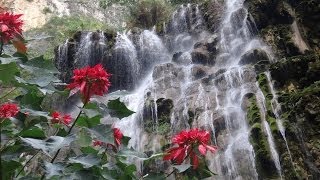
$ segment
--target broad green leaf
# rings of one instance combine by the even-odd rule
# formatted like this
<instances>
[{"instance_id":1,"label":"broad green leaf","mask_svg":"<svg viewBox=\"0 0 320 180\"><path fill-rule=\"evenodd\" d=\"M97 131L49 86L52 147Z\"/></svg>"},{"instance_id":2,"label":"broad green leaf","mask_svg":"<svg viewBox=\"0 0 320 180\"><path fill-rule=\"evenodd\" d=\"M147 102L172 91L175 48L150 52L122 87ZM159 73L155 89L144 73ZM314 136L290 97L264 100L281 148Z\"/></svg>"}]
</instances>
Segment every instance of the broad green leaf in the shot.
<instances>
[{"instance_id":1,"label":"broad green leaf","mask_svg":"<svg viewBox=\"0 0 320 180\"><path fill-rule=\"evenodd\" d=\"M33 110L28 108L24 108L19 111L22 113L28 114L28 116L33 116L37 117L41 116L39 117L44 117L48 119L52 118L50 117L48 112L40 111Z\"/></svg>"},{"instance_id":2,"label":"broad green leaf","mask_svg":"<svg viewBox=\"0 0 320 180\"><path fill-rule=\"evenodd\" d=\"M46 154L51 157L56 151L63 147L69 146L69 144L75 140L75 136L74 135L72 136L64 137L56 136L52 136L47 139L48 140L41 140L30 138L26 138L20 137L22 141L36 149L40 149Z\"/></svg>"},{"instance_id":3,"label":"broad green leaf","mask_svg":"<svg viewBox=\"0 0 320 180\"><path fill-rule=\"evenodd\" d=\"M30 108L33 109L37 110L41 110L41 104L44 97L42 94L36 91L32 90L33 91L30 91L26 94L20 99L20 104Z\"/></svg>"},{"instance_id":4,"label":"broad green leaf","mask_svg":"<svg viewBox=\"0 0 320 180\"><path fill-rule=\"evenodd\" d=\"M117 118L121 119L125 117L127 117L136 112L134 112L128 109L124 103L120 101L120 98L114 100L110 100L107 105L108 109L109 107L110 112L109 112L112 117L119 117Z\"/></svg>"},{"instance_id":5,"label":"broad green leaf","mask_svg":"<svg viewBox=\"0 0 320 180\"><path fill-rule=\"evenodd\" d=\"M11 160L12 161L3 161L1 158L1 179L12 179L13 176L16 169L18 169L22 167L21 163Z\"/></svg>"},{"instance_id":6,"label":"broad green leaf","mask_svg":"<svg viewBox=\"0 0 320 180\"><path fill-rule=\"evenodd\" d=\"M87 147L83 147L81 148L81 152L87 154L92 154L97 155L99 151L89 146Z\"/></svg>"},{"instance_id":7,"label":"broad green leaf","mask_svg":"<svg viewBox=\"0 0 320 180\"><path fill-rule=\"evenodd\" d=\"M53 163L45 162L46 176L46 178L50 178L54 176L62 176L63 174L64 167L63 165L58 163L54 164Z\"/></svg>"},{"instance_id":8,"label":"broad green leaf","mask_svg":"<svg viewBox=\"0 0 320 180\"><path fill-rule=\"evenodd\" d=\"M93 139L97 138L96 139L106 143L109 143L113 144L114 143L113 132L110 125L107 125L101 124L87 130L93 135Z\"/></svg>"},{"instance_id":9,"label":"broad green leaf","mask_svg":"<svg viewBox=\"0 0 320 180\"><path fill-rule=\"evenodd\" d=\"M173 166L174 168L178 170L179 173L181 173L187 170L191 167L191 164L187 163L189 164L174 165Z\"/></svg>"},{"instance_id":10,"label":"broad green leaf","mask_svg":"<svg viewBox=\"0 0 320 180\"><path fill-rule=\"evenodd\" d=\"M31 127L31 128L24 130L19 133L19 136L23 137L38 138L44 138L46 137L44 131L38 127Z\"/></svg>"},{"instance_id":11,"label":"broad green leaf","mask_svg":"<svg viewBox=\"0 0 320 180\"><path fill-rule=\"evenodd\" d=\"M88 116L80 116L76 123L78 125L76 126L85 127L91 128L99 124L100 124L100 119L103 117L100 115L90 118L86 117Z\"/></svg>"},{"instance_id":12,"label":"broad green leaf","mask_svg":"<svg viewBox=\"0 0 320 180\"><path fill-rule=\"evenodd\" d=\"M91 138L90 134L83 129L78 133L77 139L77 143L81 146L79 147L85 147L89 146L92 142L92 138Z\"/></svg>"},{"instance_id":13,"label":"broad green leaf","mask_svg":"<svg viewBox=\"0 0 320 180\"><path fill-rule=\"evenodd\" d=\"M97 157L91 154L89 155L81 155L77 157L69 158L69 162L72 163L77 163L82 164L84 168L89 168L93 166L98 165L100 163L100 159Z\"/></svg>"},{"instance_id":14,"label":"broad green leaf","mask_svg":"<svg viewBox=\"0 0 320 180\"><path fill-rule=\"evenodd\" d=\"M132 148L129 149L129 148L124 147L124 148L120 150L117 154L117 156L122 157L133 157L138 159L143 160L143 161L148 159L147 155L144 153L136 151Z\"/></svg>"},{"instance_id":15,"label":"broad green leaf","mask_svg":"<svg viewBox=\"0 0 320 180\"><path fill-rule=\"evenodd\" d=\"M0 63L3 64L8 64L12 62L19 62L20 60L20 58L18 57L12 57L8 56L10 57L0 57Z\"/></svg>"},{"instance_id":16,"label":"broad green leaf","mask_svg":"<svg viewBox=\"0 0 320 180\"><path fill-rule=\"evenodd\" d=\"M19 74L19 70L17 65L15 64L17 63L12 62L8 64L0 64L0 82L1 82L5 85L10 85L14 80L15 82L15 76Z\"/></svg>"}]
</instances>

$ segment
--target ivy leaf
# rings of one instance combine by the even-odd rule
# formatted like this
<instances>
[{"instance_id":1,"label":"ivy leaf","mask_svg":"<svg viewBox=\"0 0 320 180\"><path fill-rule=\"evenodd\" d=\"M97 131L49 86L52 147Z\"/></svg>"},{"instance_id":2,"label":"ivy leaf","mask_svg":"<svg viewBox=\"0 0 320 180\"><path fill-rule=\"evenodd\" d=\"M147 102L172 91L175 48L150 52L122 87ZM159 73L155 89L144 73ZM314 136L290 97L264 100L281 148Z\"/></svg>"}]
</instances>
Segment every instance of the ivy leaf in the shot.
<instances>
[{"instance_id":1,"label":"ivy leaf","mask_svg":"<svg viewBox=\"0 0 320 180\"><path fill-rule=\"evenodd\" d=\"M69 157L69 162L72 163L77 163L82 164L84 168L89 168L93 166L98 165L100 163L100 159L95 156L91 154L87 155L81 155L76 157L70 158Z\"/></svg>"},{"instance_id":2,"label":"ivy leaf","mask_svg":"<svg viewBox=\"0 0 320 180\"><path fill-rule=\"evenodd\" d=\"M19 136L24 137L37 138L41 139L39 138L44 138L46 137L44 131L38 127L31 127L31 128L24 130L19 133Z\"/></svg>"},{"instance_id":3,"label":"ivy leaf","mask_svg":"<svg viewBox=\"0 0 320 180\"><path fill-rule=\"evenodd\" d=\"M178 170L179 173L181 173L187 170L191 167L191 164L182 164L180 165L173 165L174 168Z\"/></svg>"},{"instance_id":4,"label":"ivy leaf","mask_svg":"<svg viewBox=\"0 0 320 180\"><path fill-rule=\"evenodd\" d=\"M75 136L74 135L72 136L64 137L56 136L52 136L47 139L48 140L41 140L30 138L26 138L20 137L22 141L36 149L40 149L46 154L51 157L56 151L63 147L69 146L69 144L75 140Z\"/></svg>"},{"instance_id":5,"label":"ivy leaf","mask_svg":"<svg viewBox=\"0 0 320 180\"><path fill-rule=\"evenodd\" d=\"M109 112L112 117L119 117L117 118L121 119L125 117L127 117L131 115L135 112L128 109L124 103L120 101L120 98L114 100L110 100L107 105L108 109L109 107L110 112Z\"/></svg>"},{"instance_id":6,"label":"ivy leaf","mask_svg":"<svg viewBox=\"0 0 320 180\"><path fill-rule=\"evenodd\" d=\"M17 63L12 62L8 64L0 64L0 75L1 73L0 80L5 85L10 85L11 83L11 82L15 81L15 76L19 74L19 70L17 65L15 64Z\"/></svg>"}]
</instances>

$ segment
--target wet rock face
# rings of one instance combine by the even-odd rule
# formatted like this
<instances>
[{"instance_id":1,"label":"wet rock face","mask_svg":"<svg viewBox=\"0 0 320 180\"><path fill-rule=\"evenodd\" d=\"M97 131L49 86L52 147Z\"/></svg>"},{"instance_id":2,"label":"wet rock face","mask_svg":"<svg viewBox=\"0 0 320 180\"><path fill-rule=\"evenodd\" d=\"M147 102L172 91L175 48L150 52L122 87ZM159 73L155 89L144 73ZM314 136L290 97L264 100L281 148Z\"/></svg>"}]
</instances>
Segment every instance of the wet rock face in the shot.
<instances>
[{"instance_id":1,"label":"wet rock face","mask_svg":"<svg viewBox=\"0 0 320 180\"><path fill-rule=\"evenodd\" d=\"M218 31L222 17L224 7L223 3L222 3L215 1L210 1L207 3L203 3L201 7L202 11L203 13L204 11L204 18L207 23L206 24L209 31L214 32Z\"/></svg>"},{"instance_id":2,"label":"wet rock face","mask_svg":"<svg viewBox=\"0 0 320 180\"><path fill-rule=\"evenodd\" d=\"M247 54L244 54L241 58L239 62L240 65L253 64L255 64L261 61L263 61L268 64L269 62L269 58L267 54L264 50L260 49L254 49L252 50L245 53Z\"/></svg>"},{"instance_id":3,"label":"wet rock face","mask_svg":"<svg viewBox=\"0 0 320 180\"><path fill-rule=\"evenodd\" d=\"M269 25L284 24L292 24L294 18L293 17L290 11L284 3L283 1L279 1L259 0L245 0L245 4L247 7L250 14L252 15L256 25L259 30L263 29Z\"/></svg>"}]
</instances>

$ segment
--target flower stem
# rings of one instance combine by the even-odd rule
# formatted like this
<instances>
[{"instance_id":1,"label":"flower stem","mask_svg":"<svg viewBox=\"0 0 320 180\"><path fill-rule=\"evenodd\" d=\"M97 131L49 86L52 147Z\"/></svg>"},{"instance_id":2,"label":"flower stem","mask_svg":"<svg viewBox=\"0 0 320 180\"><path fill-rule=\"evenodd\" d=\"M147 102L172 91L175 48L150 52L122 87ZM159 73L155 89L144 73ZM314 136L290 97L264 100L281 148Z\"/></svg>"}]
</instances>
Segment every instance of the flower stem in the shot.
<instances>
[{"instance_id":1,"label":"flower stem","mask_svg":"<svg viewBox=\"0 0 320 180\"><path fill-rule=\"evenodd\" d=\"M82 113L82 110L86 104L83 104L82 109L81 107L80 111L77 116L74 122L70 128L67 134L68 136L70 134L75 125L79 118ZM52 159L51 162L52 164L57 157L60 152L61 148L60 148L56 153Z\"/></svg>"},{"instance_id":2,"label":"flower stem","mask_svg":"<svg viewBox=\"0 0 320 180\"><path fill-rule=\"evenodd\" d=\"M3 47L4 43L2 37L0 40L0 57L2 55L3 51Z\"/></svg>"},{"instance_id":3,"label":"flower stem","mask_svg":"<svg viewBox=\"0 0 320 180\"><path fill-rule=\"evenodd\" d=\"M25 164L20 170L15 177L16 179L19 175L29 163L30 161L31 163L31 160L42 150L38 150Z\"/></svg>"},{"instance_id":4,"label":"flower stem","mask_svg":"<svg viewBox=\"0 0 320 180\"><path fill-rule=\"evenodd\" d=\"M38 150L25 164L20 170L17 174L16 177L16 179L19 175L29 163L30 161L31 163L31 160L42 150ZM59 129L55 129L57 130L52 134L55 135L58 133Z\"/></svg>"}]
</instances>

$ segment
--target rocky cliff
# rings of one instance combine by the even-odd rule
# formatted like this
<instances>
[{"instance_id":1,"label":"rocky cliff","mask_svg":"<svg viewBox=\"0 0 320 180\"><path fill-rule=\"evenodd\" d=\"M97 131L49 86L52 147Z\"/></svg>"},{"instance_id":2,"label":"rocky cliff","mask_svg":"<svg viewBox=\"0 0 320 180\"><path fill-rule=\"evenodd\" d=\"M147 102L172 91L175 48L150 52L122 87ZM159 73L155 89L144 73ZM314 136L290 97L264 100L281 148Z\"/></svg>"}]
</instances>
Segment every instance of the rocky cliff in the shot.
<instances>
[{"instance_id":1,"label":"rocky cliff","mask_svg":"<svg viewBox=\"0 0 320 180\"><path fill-rule=\"evenodd\" d=\"M137 113L132 117L117 124L132 137L131 145L137 149L151 154L163 150L169 142L168 137L184 128L197 127L210 130L213 136L212 141L221 148L217 156L206 158L211 168L217 171L220 179L278 179L320 179L320 144L319 140L320 124L320 58L319 42L320 26L320 5L317 1L271 0L247 0L243 1L209 1L199 4L187 4L178 6L168 21L154 22L155 28L146 30L134 28L127 32L119 33L111 31L104 32L100 31L93 32L83 31L76 33L62 45L56 48L55 64L61 72L61 77L65 82L69 81L73 69L102 62L112 74L112 91L127 90L132 94L122 98ZM165 171L169 168L162 162L152 162L142 171L153 172Z\"/></svg>"}]
</instances>

